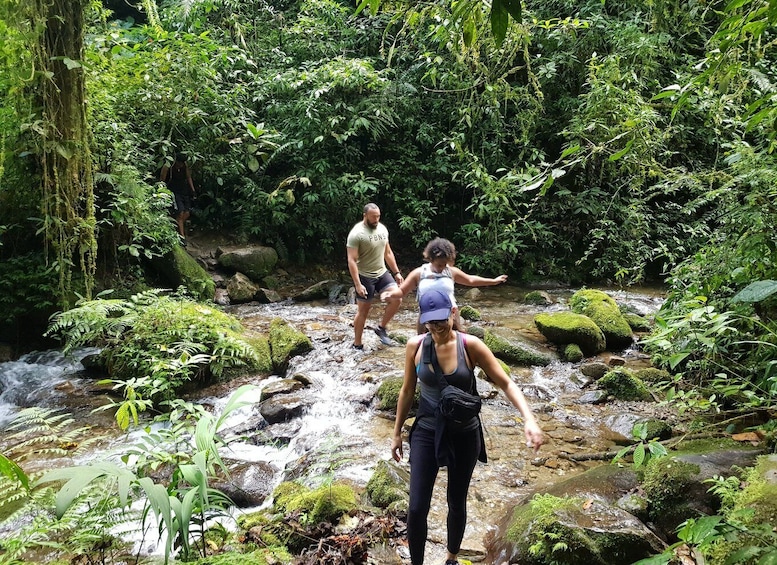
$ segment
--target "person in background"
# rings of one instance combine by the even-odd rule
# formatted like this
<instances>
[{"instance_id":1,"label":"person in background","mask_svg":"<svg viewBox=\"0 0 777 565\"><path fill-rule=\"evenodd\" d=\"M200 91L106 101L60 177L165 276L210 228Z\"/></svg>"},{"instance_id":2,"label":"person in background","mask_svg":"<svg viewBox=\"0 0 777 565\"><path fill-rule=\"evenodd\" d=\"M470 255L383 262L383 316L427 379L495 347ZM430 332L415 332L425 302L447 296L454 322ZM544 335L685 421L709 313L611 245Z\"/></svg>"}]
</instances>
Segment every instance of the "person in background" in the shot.
<instances>
[{"instance_id":1,"label":"person in background","mask_svg":"<svg viewBox=\"0 0 777 565\"><path fill-rule=\"evenodd\" d=\"M186 238L185 223L190 217L193 199L196 193L190 170L187 163L187 157L184 153L179 153L175 156L175 160L171 166L165 164L162 169L160 175L160 180L165 183L174 195L175 213L175 217L179 234L182 239L182 244L186 246Z\"/></svg>"},{"instance_id":2,"label":"person in background","mask_svg":"<svg viewBox=\"0 0 777 565\"><path fill-rule=\"evenodd\" d=\"M381 300L389 302L400 299L416 289L419 302L424 293L431 290L436 290L448 294L453 305L457 306L454 296L454 283L474 287L499 285L507 281L507 275L503 274L494 278L487 278L466 273L454 266L456 255L456 250L454 244L445 238L435 238L427 244L422 255L427 263L411 271L408 276L398 287L389 289L381 294ZM420 321L417 325L418 334L426 331ZM458 330L463 327L457 313L456 324Z\"/></svg>"},{"instance_id":3,"label":"person in background","mask_svg":"<svg viewBox=\"0 0 777 565\"><path fill-rule=\"evenodd\" d=\"M353 348L363 350L362 334L374 298L378 294L402 283L404 279L398 268L394 254L389 243L388 229L380 221L381 214L379 207L373 203L368 203L363 210L363 220L354 226L347 237L347 259L349 271L353 281L357 297L357 312L354 319L354 337ZM401 299L387 304L380 323L375 330L381 342L387 345L395 345L394 341L387 335L387 325L399 308Z\"/></svg>"},{"instance_id":4,"label":"person in background","mask_svg":"<svg viewBox=\"0 0 777 565\"><path fill-rule=\"evenodd\" d=\"M403 383L399 394L390 453L398 463L403 457L402 430L415 396L416 386L420 386L420 404L408 439L410 446L410 496L407 520L407 535L412 565L423 565L428 526L427 521L434 486L440 466L448 466L447 505L447 565L458 565L457 559L466 526L468 490L476 462L486 460L482 427L479 416L455 428L438 415L437 408L440 398L439 379L432 365L423 363L425 347L433 347L439 367L449 384L476 394L474 366L481 367L495 386L502 390L507 398L519 411L523 419L526 444L537 452L544 441L544 436L524 396L487 346L476 337L456 331L453 326L456 308L451 302L448 294L433 290L423 294L419 302L420 321L427 329L432 340L426 341L426 335L416 335L406 345Z\"/></svg>"}]
</instances>

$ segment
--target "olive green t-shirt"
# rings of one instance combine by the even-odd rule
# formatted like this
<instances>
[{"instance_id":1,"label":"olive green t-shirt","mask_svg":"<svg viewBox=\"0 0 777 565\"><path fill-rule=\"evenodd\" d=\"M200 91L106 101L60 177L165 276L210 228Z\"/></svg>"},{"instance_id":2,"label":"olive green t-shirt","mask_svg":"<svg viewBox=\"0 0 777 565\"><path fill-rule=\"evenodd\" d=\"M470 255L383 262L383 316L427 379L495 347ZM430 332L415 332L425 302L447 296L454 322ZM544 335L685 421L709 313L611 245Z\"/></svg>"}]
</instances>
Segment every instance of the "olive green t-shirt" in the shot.
<instances>
[{"instance_id":1,"label":"olive green t-shirt","mask_svg":"<svg viewBox=\"0 0 777 565\"><path fill-rule=\"evenodd\" d=\"M384 225L379 223L376 229L371 229L363 221L354 225L347 238L347 247L358 249L358 258L357 262L359 274L369 278L378 278L386 272L384 257L386 246L389 240L388 230Z\"/></svg>"}]
</instances>

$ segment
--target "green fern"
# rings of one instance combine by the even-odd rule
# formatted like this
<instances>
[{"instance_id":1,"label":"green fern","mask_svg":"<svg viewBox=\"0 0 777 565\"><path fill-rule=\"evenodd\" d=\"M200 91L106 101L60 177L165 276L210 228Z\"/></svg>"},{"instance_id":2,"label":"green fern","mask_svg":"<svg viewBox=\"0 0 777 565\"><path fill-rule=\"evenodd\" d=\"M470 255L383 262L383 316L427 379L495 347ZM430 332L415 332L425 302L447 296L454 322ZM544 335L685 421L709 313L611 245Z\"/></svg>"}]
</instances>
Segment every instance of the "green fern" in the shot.
<instances>
[{"instance_id":1,"label":"green fern","mask_svg":"<svg viewBox=\"0 0 777 565\"><path fill-rule=\"evenodd\" d=\"M31 407L22 410L16 414L15 419L7 426L6 430L11 433L5 439L13 444L6 452L18 461L22 461L29 458L72 456L82 453L99 440L100 436L94 434L91 426L81 426L73 427L75 420L70 414L57 410L39 407Z\"/></svg>"}]
</instances>

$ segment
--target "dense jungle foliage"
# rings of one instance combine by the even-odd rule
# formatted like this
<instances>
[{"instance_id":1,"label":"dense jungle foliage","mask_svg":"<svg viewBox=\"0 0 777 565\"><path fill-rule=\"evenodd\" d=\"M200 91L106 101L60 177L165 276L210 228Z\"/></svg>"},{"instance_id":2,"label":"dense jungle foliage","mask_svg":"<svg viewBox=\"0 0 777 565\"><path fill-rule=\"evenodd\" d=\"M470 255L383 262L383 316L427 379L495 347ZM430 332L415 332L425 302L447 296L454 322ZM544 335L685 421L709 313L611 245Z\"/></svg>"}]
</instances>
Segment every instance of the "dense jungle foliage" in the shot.
<instances>
[{"instance_id":1,"label":"dense jungle foliage","mask_svg":"<svg viewBox=\"0 0 777 565\"><path fill-rule=\"evenodd\" d=\"M274 246L284 262L344 264L344 238L368 200L379 203L398 255L414 267L424 244L438 234L456 242L461 268L483 274L507 273L519 284L553 279L573 284L666 282L668 299L644 345L658 367L669 369L674 380L663 384L667 398L683 409L705 414L726 412L730 420L757 413L773 449L777 376L777 234L777 0L591 1L438 0L427 2L305 0L0 0L0 328L0 340L12 341L22 319L41 318L109 288L122 298L149 287L147 262L179 244L169 215L170 194L158 180L161 167L180 151L188 154L198 191L196 227ZM187 458L184 469L202 468L197 494L207 492L212 452ZM0 472L27 479L14 463L0 456ZM153 492L158 485L137 483Z\"/></svg>"}]
</instances>

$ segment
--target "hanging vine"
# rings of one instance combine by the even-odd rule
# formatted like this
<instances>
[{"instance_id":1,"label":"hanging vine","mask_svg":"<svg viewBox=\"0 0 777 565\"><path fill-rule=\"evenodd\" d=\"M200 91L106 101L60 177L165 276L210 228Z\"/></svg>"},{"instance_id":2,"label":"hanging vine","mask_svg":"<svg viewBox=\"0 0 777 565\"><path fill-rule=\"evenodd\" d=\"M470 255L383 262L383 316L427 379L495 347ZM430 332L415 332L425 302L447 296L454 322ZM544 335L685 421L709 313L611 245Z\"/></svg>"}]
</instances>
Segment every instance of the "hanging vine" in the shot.
<instances>
[{"instance_id":1,"label":"hanging vine","mask_svg":"<svg viewBox=\"0 0 777 565\"><path fill-rule=\"evenodd\" d=\"M96 269L97 248L91 137L86 103L84 70L82 66L84 13L89 0L26 0L31 22L41 22L45 27L39 30L33 51L33 59L36 70L33 88L40 105L40 127L34 129L41 137L40 156L41 162L43 227L48 245L56 252L55 265L59 273L60 297L63 307L67 308L72 290L72 274L77 265L83 275L86 299L91 298Z\"/></svg>"}]
</instances>

